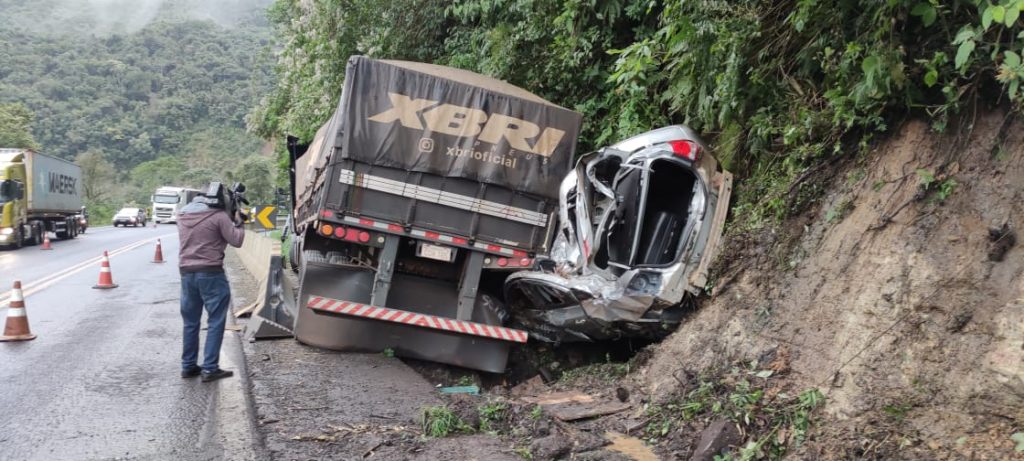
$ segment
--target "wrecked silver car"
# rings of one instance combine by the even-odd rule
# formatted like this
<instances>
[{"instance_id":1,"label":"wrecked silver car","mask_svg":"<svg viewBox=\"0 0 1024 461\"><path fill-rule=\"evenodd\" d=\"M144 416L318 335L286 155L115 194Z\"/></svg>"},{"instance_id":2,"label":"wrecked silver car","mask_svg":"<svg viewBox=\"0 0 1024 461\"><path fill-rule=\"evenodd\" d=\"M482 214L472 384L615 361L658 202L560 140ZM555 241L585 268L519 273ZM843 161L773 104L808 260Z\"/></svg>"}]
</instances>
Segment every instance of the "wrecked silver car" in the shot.
<instances>
[{"instance_id":1,"label":"wrecked silver car","mask_svg":"<svg viewBox=\"0 0 1024 461\"><path fill-rule=\"evenodd\" d=\"M694 298L706 286L708 269L721 237L731 194L732 174L722 170L697 135L688 127L677 125L650 131L581 157L560 188L560 225L548 260L540 262L540 270L514 273L505 282L505 298L513 314L537 339L552 342L592 341L632 337L659 338L674 330Z\"/></svg>"}]
</instances>

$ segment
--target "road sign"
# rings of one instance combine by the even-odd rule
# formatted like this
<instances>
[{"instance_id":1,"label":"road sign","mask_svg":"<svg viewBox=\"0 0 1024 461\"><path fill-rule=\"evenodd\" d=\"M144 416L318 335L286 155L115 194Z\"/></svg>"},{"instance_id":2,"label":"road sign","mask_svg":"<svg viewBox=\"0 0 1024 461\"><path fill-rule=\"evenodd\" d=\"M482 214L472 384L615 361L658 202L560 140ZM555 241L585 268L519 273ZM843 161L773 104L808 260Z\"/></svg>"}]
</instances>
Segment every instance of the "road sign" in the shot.
<instances>
[{"instance_id":1,"label":"road sign","mask_svg":"<svg viewBox=\"0 0 1024 461\"><path fill-rule=\"evenodd\" d=\"M263 228L269 230L276 229L277 206L266 206L258 206L255 216L257 224Z\"/></svg>"}]
</instances>

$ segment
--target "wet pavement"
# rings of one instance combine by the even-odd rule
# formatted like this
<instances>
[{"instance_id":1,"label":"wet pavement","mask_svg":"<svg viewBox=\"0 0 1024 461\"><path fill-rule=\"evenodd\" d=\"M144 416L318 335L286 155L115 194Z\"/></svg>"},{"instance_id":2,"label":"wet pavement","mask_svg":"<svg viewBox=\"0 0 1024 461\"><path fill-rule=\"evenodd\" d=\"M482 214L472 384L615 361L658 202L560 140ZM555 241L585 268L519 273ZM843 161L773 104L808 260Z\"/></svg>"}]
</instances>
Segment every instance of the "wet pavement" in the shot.
<instances>
[{"instance_id":1,"label":"wet pavement","mask_svg":"<svg viewBox=\"0 0 1024 461\"><path fill-rule=\"evenodd\" d=\"M156 229L95 229L73 241L55 242L54 252L31 247L0 254L1 296L15 276L27 283L26 308L32 331L39 338L28 342L0 343L0 448L0 459L34 460L129 459L261 459L261 443L255 433L242 352L237 332L227 331L222 352L221 367L237 371L235 376L212 384L179 377L181 323L178 311L179 278L176 267L177 239L174 226L163 225ZM89 263L98 252L122 248L111 256L113 280L121 287L111 290L92 290L98 278L98 263ZM154 248L151 239L161 235L166 264L151 264ZM0 316L6 318L6 302ZM67 270L82 265L81 271Z\"/></svg>"}]
</instances>

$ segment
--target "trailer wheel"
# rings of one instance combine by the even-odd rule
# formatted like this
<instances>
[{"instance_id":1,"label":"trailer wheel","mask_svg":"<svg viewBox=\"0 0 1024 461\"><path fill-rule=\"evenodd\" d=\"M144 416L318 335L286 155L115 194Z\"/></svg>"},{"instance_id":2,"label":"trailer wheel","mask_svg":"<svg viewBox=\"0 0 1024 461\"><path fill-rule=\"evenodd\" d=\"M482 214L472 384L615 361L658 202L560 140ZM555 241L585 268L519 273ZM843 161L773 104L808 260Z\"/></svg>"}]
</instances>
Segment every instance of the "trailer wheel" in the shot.
<instances>
[{"instance_id":1,"label":"trailer wheel","mask_svg":"<svg viewBox=\"0 0 1024 461\"><path fill-rule=\"evenodd\" d=\"M293 238L292 244L289 253L289 266L293 272L298 273L301 261L301 242L297 239Z\"/></svg>"},{"instance_id":2,"label":"trailer wheel","mask_svg":"<svg viewBox=\"0 0 1024 461\"><path fill-rule=\"evenodd\" d=\"M32 244L33 246L42 244L45 239L45 234L46 230L45 225L41 223L38 223L33 226L33 233Z\"/></svg>"},{"instance_id":3,"label":"trailer wheel","mask_svg":"<svg viewBox=\"0 0 1024 461\"><path fill-rule=\"evenodd\" d=\"M16 249L21 249L23 242L23 234L21 225L15 226L15 231L13 235L14 241L11 245L11 248Z\"/></svg>"}]
</instances>

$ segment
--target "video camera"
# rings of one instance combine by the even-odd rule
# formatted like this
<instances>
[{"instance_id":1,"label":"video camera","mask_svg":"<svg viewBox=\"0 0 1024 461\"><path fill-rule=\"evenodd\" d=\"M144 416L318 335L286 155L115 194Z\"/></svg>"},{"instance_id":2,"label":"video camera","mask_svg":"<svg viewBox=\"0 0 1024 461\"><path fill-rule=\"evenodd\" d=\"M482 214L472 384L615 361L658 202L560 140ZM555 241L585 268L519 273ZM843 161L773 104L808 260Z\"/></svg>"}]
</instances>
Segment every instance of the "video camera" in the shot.
<instances>
[{"instance_id":1,"label":"video camera","mask_svg":"<svg viewBox=\"0 0 1024 461\"><path fill-rule=\"evenodd\" d=\"M246 190L244 184L235 182L229 189L223 183L217 182L211 182L206 190L202 195L207 199L203 201L210 207L224 209L233 219L237 210L243 222L249 219L248 215L244 211L246 208L239 205L250 205L244 194Z\"/></svg>"}]
</instances>

